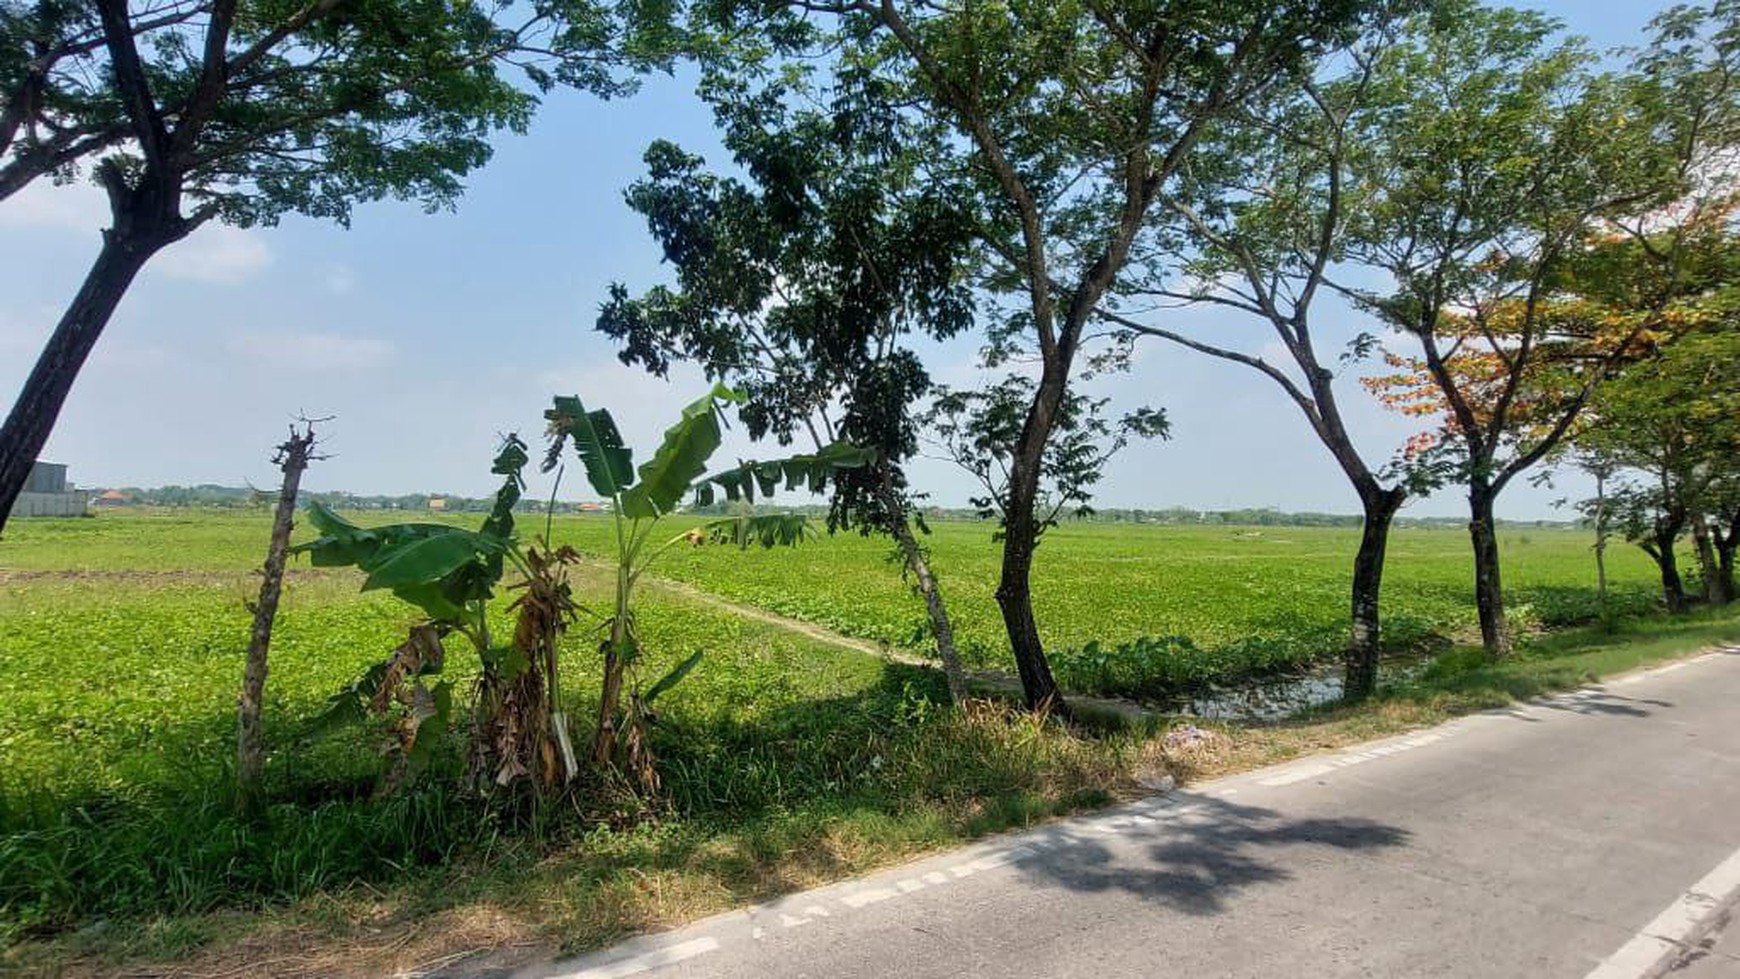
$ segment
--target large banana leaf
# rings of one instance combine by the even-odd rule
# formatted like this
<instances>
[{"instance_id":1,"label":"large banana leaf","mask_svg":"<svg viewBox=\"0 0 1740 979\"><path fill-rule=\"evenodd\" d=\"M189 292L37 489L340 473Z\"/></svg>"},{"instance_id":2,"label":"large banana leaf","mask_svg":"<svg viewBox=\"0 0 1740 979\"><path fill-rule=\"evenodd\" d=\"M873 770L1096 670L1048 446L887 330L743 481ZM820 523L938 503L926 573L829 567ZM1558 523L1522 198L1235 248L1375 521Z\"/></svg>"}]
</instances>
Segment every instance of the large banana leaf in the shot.
<instances>
[{"instance_id":1,"label":"large banana leaf","mask_svg":"<svg viewBox=\"0 0 1740 979\"><path fill-rule=\"evenodd\" d=\"M745 550L753 543L769 549L778 546L795 546L815 535L804 514L771 514L763 515L730 517L708 522L704 526L704 531L709 542L734 544Z\"/></svg>"},{"instance_id":2,"label":"large banana leaf","mask_svg":"<svg viewBox=\"0 0 1740 979\"><path fill-rule=\"evenodd\" d=\"M480 529L483 534L504 539L512 536L514 525L513 508L520 500L524 487L521 471L529 459L526 443L515 434L509 434L492 463L491 472L506 477L498 491L490 513Z\"/></svg>"},{"instance_id":3,"label":"large banana leaf","mask_svg":"<svg viewBox=\"0 0 1740 979\"><path fill-rule=\"evenodd\" d=\"M763 496L771 496L782 482L787 492L802 488L814 493L824 492L829 482L840 470L858 468L869 464L875 460L875 450L838 440L814 454L800 454L782 460L741 462L737 467L707 477L696 486L697 505L710 505L715 499L715 486L724 492L728 500L754 502L758 491Z\"/></svg>"},{"instance_id":4,"label":"large banana leaf","mask_svg":"<svg viewBox=\"0 0 1740 979\"><path fill-rule=\"evenodd\" d=\"M587 411L578 397L558 397L554 398L554 407L546 413L553 439L543 465L545 471L554 468L564 442L571 437L584 466L588 480L594 491L606 499L612 499L629 488L633 481L632 451L625 446L616 424L607 410Z\"/></svg>"},{"instance_id":5,"label":"large banana leaf","mask_svg":"<svg viewBox=\"0 0 1740 979\"><path fill-rule=\"evenodd\" d=\"M316 566L355 566L367 574L363 589L388 588L402 599L422 609L431 619L451 621L462 616L465 603L488 597L499 574L501 558L511 540L443 524L409 523L362 529L317 502L308 508L308 518L322 535L293 549L309 555Z\"/></svg>"},{"instance_id":6,"label":"large banana leaf","mask_svg":"<svg viewBox=\"0 0 1740 979\"><path fill-rule=\"evenodd\" d=\"M724 404L741 403L745 396L723 385L717 385L707 395L684 408L678 422L666 431L663 442L652 458L639 467L638 482L622 495L622 513L631 518L657 517L670 512L690 491L695 480L705 474L707 461L722 443L720 409Z\"/></svg>"},{"instance_id":7,"label":"large banana leaf","mask_svg":"<svg viewBox=\"0 0 1740 979\"><path fill-rule=\"evenodd\" d=\"M371 561L361 566L368 574L362 589L395 588L441 580L467 564L484 559L499 551L500 543L485 536L458 528L451 528L449 533L423 537L378 550Z\"/></svg>"}]
</instances>

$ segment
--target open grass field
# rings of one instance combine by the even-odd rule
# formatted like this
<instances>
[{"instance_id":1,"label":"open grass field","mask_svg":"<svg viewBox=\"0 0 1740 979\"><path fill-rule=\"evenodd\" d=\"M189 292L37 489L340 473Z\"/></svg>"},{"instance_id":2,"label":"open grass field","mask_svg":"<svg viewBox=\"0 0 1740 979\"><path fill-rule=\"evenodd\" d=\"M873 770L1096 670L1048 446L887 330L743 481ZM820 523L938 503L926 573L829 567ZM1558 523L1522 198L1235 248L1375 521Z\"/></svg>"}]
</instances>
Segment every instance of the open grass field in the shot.
<instances>
[{"instance_id":1,"label":"open grass field","mask_svg":"<svg viewBox=\"0 0 1740 979\"><path fill-rule=\"evenodd\" d=\"M1347 585L1357 532L1348 528L1172 526L1072 523L1050 530L1038 552L1034 576L1036 610L1048 647L1125 643L1143 636L1186 636L1204 649L1260 638L1321 654L1338 648L1346 617ZM658 574L696 585L709 592L814 622L851 636L920 650L926 625L922 606L903 581L887 539L842 532L794 552L702 548L668 555ZM266 514L167 511L150 515L112 514L86 521L43 521L19 526L0 550L0 569L239 573L259 563L266 531ZM1392 536L1385 587L1386 627L1402 646L1433 632L1454 636L1474 627L1467 537L1460 529L1398 529ZM1516 616L1552 626L1588 620L1596 613L1593 560L1587 533L1555 528L1505 528L1500 531L1508 596ZM999 555L989 523L937 522L927 540L964 650L987 665L1000 665L1004 640L993 596ZM1616 542L1609 551L1609 574L1618 607L1631 611L1646 610L1657 594L1653 566L1638 549ZM611 525L608 517L558 517L554 537L595 555L607 550Z\"/></svg>"},{"instance_id":2,"label":"open grass field","mask_svg":"<svg viewBox=\"0 0 1740 979\"><path fill-rule=\"evenodd\" d=\"M653 589L639 612L652 673L701 648L704 664L662 704L667 807L652 820L607 812L533 814L529 824L500 824L438 785L376 801L377 733L364 729L319 733L309 724L328 697L399 642L412 612L385 594L359 594L357 574L301 569L291 575L272 650L267 713L272 805L264 821L243 822L230 815L229 768L249 598L269 527L266 515L177 511L14 523L0 547L0 942L12 963L167 960L262 934L261 907L291 915L283 928L352 936L388 922L424 937L393 946L413 958L487 919L491 943L523 939L581 948L1129 792L1131 770L1175 763L1139 732L1093 739L992 710L942 711L939 677L771 624L746 621L695 597ZM1077 524L1056 529L1040 549L1038 608L1048 640L1059 647L1183 634L1205 651L1260 640L1301 659L1332 649L1342 620L1351 532L1313 529L1167 528ZM820 539L794 553L685 550L660 571L706 591L889 644L914 647L923 607L901 581L885 541L852 535ZM1397 531L1386 592L1389 619L1403 636L1462 632L1470 623L1464 536L1452 531ZM1506 532L1507 585L1524 614L1552 622L1582 619L1595 607L1586 537L1562 530ZM1426 720L1452 702L1473 704L1567 682L1633 661L1610 650L1581 666L1440 669L1432 691L1392 691L1400 703L1340 724L1349 733ZM1000 666L989 525L942 523L929 543L964 640L985 664ZM1653 602L1647 559L1616 547L1610 572L1627 605ZM588 670L596 638L580 627L567 638L571 703L597 699ZM556 539L599 554L609 528L601 518L557 519ZM1733 626L1727 618L1639 656L1663 655ZM1325 741L1259 740L1252 761ZM582 598L603 595L600 577L584 567L576 578ZM1554 663L1583 650L1553 647ZM450 674L473 666L456 655Z\"/></svg>"}]
</instances>

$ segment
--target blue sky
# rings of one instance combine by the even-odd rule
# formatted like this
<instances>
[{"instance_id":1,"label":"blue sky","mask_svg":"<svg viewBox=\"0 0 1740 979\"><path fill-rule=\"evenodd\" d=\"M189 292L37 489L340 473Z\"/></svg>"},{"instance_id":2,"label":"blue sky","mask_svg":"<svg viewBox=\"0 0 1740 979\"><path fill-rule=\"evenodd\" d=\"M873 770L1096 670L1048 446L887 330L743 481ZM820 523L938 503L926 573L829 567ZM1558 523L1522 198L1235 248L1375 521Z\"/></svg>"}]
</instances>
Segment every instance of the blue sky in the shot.
<instances>
[{"instance_id":1,"label":"blue sky","mask_svg":"<svg viewBox=\"0 0 1740 979\"><path fill-rule=\"evenodd\" d=\"M486 467L500 432L536 435L551 393L573 393L613 411L632 444L650 445L679 405L702 391L698 376L674 373L670 384L619 365L609 342L591 330L595 312L612 280L640 289L668 277L642 222L622 203L622 190L642 173L640 155L651 140L665 137L720 160L709 114L680 79L660 78L631 100L607 103L565 94L550 97L528 136L501 139L493 163L473 178L457 213L432 215L392 202L359 207L351 230L295 218L274 229L207 228L157 257L128 296L75 389L44 457L67 464L81 485L275 482L268 451L296 414L331 415L329 458L310 471L307 486L371 493L430 491L483 495L494 486ZM1141 350L1134 373L1094 382L1120 406L1163 406L1173 418L1174 439L1130 448L1109 470L1098 501L1107 506L1275 507L1350 512L1358 506L1343 477L1276 386L1246 369L1155 345ZM106 217L100 194L85 185L39 184L0 206L0 391L10 400L96 250ZM1634 42L1658 4L1562 0L1536 3L1603 47ZM1412 431L1411 423L1381 411L1351 384L1343 394L1362 447L1381 458ZM1564 517L1549 501L1583 489L1569 474L1552 489L1515 485L1499 508L1505 517ZM1267 338L1256 323L1186 313L1174 326L1240 339L1242 348L1260 352ZM914 480L940 503L963 504L972 486L944 463L920 462ZM957 385L977 378L970 344L936 351L933 373ZM1455 515L1465 511L1453 491L1410 504L1411 515ZM776 451L733 441L726 453L769 456ZM1368 325L1351 320L1323 327L1349 336Z\"/></svg>"}]
</instances>

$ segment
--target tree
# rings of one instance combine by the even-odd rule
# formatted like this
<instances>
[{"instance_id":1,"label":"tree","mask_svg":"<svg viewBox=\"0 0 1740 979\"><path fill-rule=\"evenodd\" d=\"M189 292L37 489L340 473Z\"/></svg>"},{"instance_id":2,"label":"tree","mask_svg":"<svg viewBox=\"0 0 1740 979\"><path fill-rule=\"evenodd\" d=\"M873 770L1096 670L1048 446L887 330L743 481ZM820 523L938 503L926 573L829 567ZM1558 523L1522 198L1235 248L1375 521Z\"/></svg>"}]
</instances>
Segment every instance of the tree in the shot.
<instances>
[{"instance_id":1,"label":"tree","mask_svg":"<svg viewBox=\"0 0 1740 979\"><path fill-rule=\"evenodd\" d=\"M1034 381L1017 373L978 390L939 389L921 418L930 438L941 446L946 458L974 477L986 493L969 500L983 519L998 518L1006 527L1011 498L1010 463L1020 442L1026 406L1032 402ZM1170 426L1162 411L1144 407L1110 420L1106 415L1109 399L1093 399L1072 390L1061 407L1040 468L1042 479L1036 498L1039 538L1064 515L1092 516L1091 490L1101 479L1105 465L1133 439L1167 438Z\"/></svg>"},{"instance_id":2,"label":"tree","mask_svg":"<svg viewBox=\"0 0 1740 979\"><path fill-rule=\"evenodd\" d=\"M1402 372L1374 381L1398 409L1444 419L1436 439L1416 459L1460 480L1467 487L1480 631L1489 656L1505 656L1512 648L1504 611L1493 504L1510 481L1551 454L1571 430L1599 381L1630 355L1664 307L1619 309L1576 294L1576 283L1567 279L1583 248L1683 194L1687 175L1714 148L1699 137L1678 145L1662 137L1685 121L1649 96L1679 83L1670 77L1596 75L1592 56L1575 41L1551 42L1558 24L1537 14L1451 2L1433 11L1428 29L1398 45L1377 63L1377 83L1398 96L1366 121L1350 187L1362 206L1349 234L1348 259L1387 277L1393 288L1342 289L1419 347L1419 356L1390 358Z\"/></svg>"},{"instance_id":3,"label":"tree","mask_svg":"<svg viewBox=\"0 0 1740 979\"><path fill-rule=\"evenodd\" d=\"M1061 705L1035 619L1031 596L1032 557L1044 522L1039 496L1048 444L1069 399L1072 379L1096 309L1125 267L1154 207L1215 122L1342 39L1371 4L1358 0L1162 0L1112 5L1090 0L976 0L949 6L894 0L806 0L796 6L839 14L839 59L886 98L947 126L951 134L931 167L969 214L988 261L983 283L1013 307L988 337L992 361L1030 356L1039 368L1010 453L1003 512L1001 567L996 595L1028 704L1035 708Z\"/></svg>"},{"instance_id":4,"label":"tree","mask_svg":"<svg viewBox=\"0 0 1740 979\"><path fill-rule=\"evenodd\" d=\"M536 88L564 82L606 96L627 90L618 70L643 60L610 10L589 0L537 0L531 5L458 6L433 0L321 0L284 4L214 0L174 0L135 7L123 0L26 4L9 0L0 15L0 199L46 174L62 180L87 165L108 196L112 224L80 288L63 313L0 432L0 527L87 357L135 276L154 255L213 219L237 226L271 225L288 212L347 223L353 203L397 196L435 208L452 205L462 190L461 178L488 160L492 132L524 129L537 98L503 73L521 69Z\"/></svg>"},{"instance_id":5,"label":"tree","mask_svg":"<svg viewBox=\"0 0 1740 979\"><path fill-rule=\"evenodd\" d=\"M1668 339L1652 355L1630 366L1602 387L1577 442L1580 449L1610 464L1640 473L1647 482L1627 484L1615 494L1619 529L1658 564L1665 604L1676 613L1688 605L1675 548L1680 538L1689 532L1695 543L1707 600L1722 605L1733 599L1734 528L1740 505L1735 489L1740 488L1740 332L1726 315L1715 315L1703 324ZM1705 308L1718 311L1728 304L1712 300Z\"/></svg>"},{"instance_id":6,"label":"tree","mask_svg":"<svg viewBox=\"0 0 1740 979\"><path fill-rule=\"evenodd\" d=\"M972 299L958 270L968 228L940 190L917 181L925 135L889 106L844 94L826 111L787 108L819 95L795 78L783 78L752 94L745 83L712 76L702 87L723 127L725 143L754 184L708 173L703 160L662 141L646 152L650 175L630 188L627 201L642 214L676 271L678 290L656 287L636 299L615 285L597 327L623 344L620 358L663 377L673 359L688 360L746 394L739 414L753 439L771 435L784 445L805 432L818 450L838 437L877 451L875 462L836 477L829 524L891 534L924 602L951 694L958 702L968 693L946 605L914 526L923 531L904 466L918 449L912 408L930 391L930 378L906 337L946 340L973 324Z\"/></svg>"},{"instance_id":7,"label":"tree","mask_svg":"<svg viewBox=\"0 0 1740 979\"><path fill-rule=\"evenodd\" d=\"M1391 27L1380 23L1345 55L1341 74L1303 77L1270 90L1206 139L1176 193L1155 217L1165 228L1159 242L1188 241L1189 255L1163 248L1133 261L1134 271L1100 310L1100 316L1133 337L1153 337L1254 370L1279 386L1299 409L1354 488L1362 507L1361 536L1351 579L1351 632L1345 660L1344 695L1355 700L1374 691L1382 643L1380 598L1390 524L1413 488L1404 480L1389 480L1361 454L1347 427L1335 387L1336 365L1328 363L1313 314L1338 259L1345 253L1349 219L1360 204L1347 186L1351 158L1361 150L1358 126L1387 96L1374 85L1374 65L1390 44ZM1274 363L1222 341L1160 324L1156 313L1180 305L1237 310L1270 327L1292 364ZM1343 365L1360 360L1375 340L1362 332L1340 358Z\"/></svg>"}]
</instances>

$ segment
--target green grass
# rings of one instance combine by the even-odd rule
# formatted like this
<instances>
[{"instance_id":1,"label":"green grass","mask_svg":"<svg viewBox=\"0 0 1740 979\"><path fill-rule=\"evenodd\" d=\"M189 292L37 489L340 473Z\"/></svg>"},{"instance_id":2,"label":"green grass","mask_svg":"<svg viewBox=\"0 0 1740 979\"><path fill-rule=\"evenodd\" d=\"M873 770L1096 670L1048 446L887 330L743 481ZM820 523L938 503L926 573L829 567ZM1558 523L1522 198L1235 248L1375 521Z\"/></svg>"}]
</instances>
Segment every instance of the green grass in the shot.
<instances>
[{"instance_id":1,"label":"green grass","mask_svg":"<svg viewBox=\"0 0 1740 979\"><path fill-rule=\"evenodd\" d=\"M661 703L666 809L650 822L564 809L509 817L482 809L438 779L398 798L373 799L379 733L363 728L316 736L309 725L327 697L394 646L411 620L409 609L380 594L359 594L354 573L299 570L291 575L274 643L266 709L271 807L261 821L236 820L228 797L234 702L266 516L182 511L15 523L0 546L0 943L15 948L6 961L180 957L235 937L225 909L262 913L244 931L278 918L335 935L487 905L576 949L867 868L899 857L1109 799L1130 787L1124 773L1157 750L1136 733L1093 739L997 711L945 712L937 676L726 613L702 602L650 589L639 613L652 676L699 648L703 666ZM1242 669L1257 655L1285 662L1315 657L1338 642L1352 534L1324 529L1147 528L1065 525L1040 547L1038 608L1049 642L1062 647L1135 642L1146 636L1189 636L1195 654L1156 657L1179 678ZM711 592L912 649L923 614L880 540L840 535L790 553L685 548L661 571ZM1515 662L1492 668L1458 653L1377 705L1309 720L1347 738L1552 688L1740 633L1732 617L1694 617L1532 639ZM1391 625L1403 636L1467 630L1465 540L1451 531L1398 531L1385 598ZM1531 530L1506 535L1507 584L1525 616L1561 623L1593 610L1586 539L1563 531ZM930 543L963 636L982 661L1000 666L998 621L989 597L997 557L986 524L940 524ZM579 629L565 640L567 698L576 716L592 710L595 637ZM1610 564L1618 592L1635 608L1652 604L1646 558L1618 551ZM557 538L602 553L608 523L575 517L557 521ZM1286 744L1284 729L1234 732L1239 745ZM590 571L579 581L583 596L602 597ZM457 655L449 671L464 680L472 664Z\"/></svg>"},{"instance_id":2,"label":"green grass","mask_svg":"<svg viewBox=\"0 0 1740 979\"><path fill-rule=\"evenodd\" d=\"M387 595L358 593L355 573L298 571L289 580L274 641L266 712L271 806L258 822L234 818L229 792L235 698L249 617L242 604L256 586L247 554L264 539L265 521L220 516L205 523L155 516L23 524L0 549L0 944L62 936L96 919L131 922L103 946L109 954L141 954L182 943L203 914L224 908L266 908L373 884L414 905L449 906L481 886L599 942L629 927L640 911L586 912L640 872L687 870L684 885L704 892L682 907L719 907L786 887L794 849L813 854L812 879L1100 800L1129 744L1087 742L1052 728L964 718L936 709L942 693L938 676L651 591L637 612L652 677L698 648L708 653L700 668L659 703L666 810L654 822L599 829L601 813L543 812L503 820L437 780L396 798L373 799L380 734L366 727L317 736L311 724L327 698L401 640L412 613ZM582 626L565 639L567 700L578 717L596 710L595 636ZM583 600L601 600L603 583L584 573L576 580ZM464 681L475 665L456 655L448 673ZM148 924L164 915L183 924L169 931Z\"/></svg>"},{"instance_id":3,"label":"green grass","mask_svg":"<svg viewBox=\"0 0 1740 979\"><path fill-rule=\"evenodd\" d=\"M1113 646L1149 637L1182 636L1204 651L1254 641L1279 643L1305 659L1336 650L1343 640L1350 566L1358 531L1346 528L1157 526L1068 523L1049 531L1036 555L1034 602L1043 637L1049 647ZM667 554L657 572L719 595L817 623L846 634L917 651L926 648L924 607L901 577L887 539L842 532L796 552L737 552L722 548L685 549ZM0 551L0 568L43 569L232 570L256 564L264 514L162 510L146 515L107 514L87 521L42 521L17 527ZM1467 535L1457 529L1401 529L1392 534L1383 599L1387 633L1396 646L1408 647L1433 634L1458 635L1473 629ZM1594 569L1586 533L1554 528L1508 528L1500 532L1508 599L1520 620L1554 626L1587 621L1595 616ZM988 523L942 521L927 540L962 646L978 664L1003 666L1005 641L993 597L999 554ZM1608 560L1616 607L1625 614L1654 608L1657 592L1651 563L1636 547L1614 546ZM555 536L595 555L607 551L611 524L606 517L561 517Z\"/></svg>"},{"instance_id":4,"label":"green grass","mask_svg":"<svg viewBox=\"0 0 1740 979\"><path fill-rule=\"evenodd\" d=\"M1488 708L1564 690L1682 655L1689 649L1740 642L1740 609L1701 609L1682 616L1629 619L1607 626L1589 626L1536 637L1522 644L1514 657L1500 664L1489 663L1478 648L1465 647L1437 658L1415 683L1399 686L1391 695L1400 698L1452 698L1462 710Z\"/></svg>"}]
</instances>

